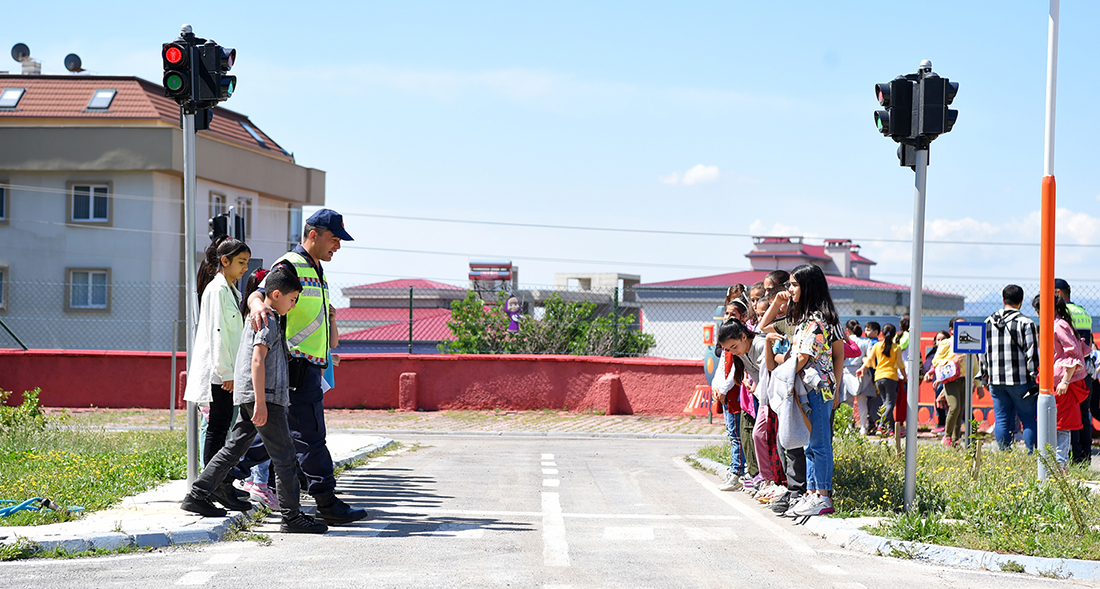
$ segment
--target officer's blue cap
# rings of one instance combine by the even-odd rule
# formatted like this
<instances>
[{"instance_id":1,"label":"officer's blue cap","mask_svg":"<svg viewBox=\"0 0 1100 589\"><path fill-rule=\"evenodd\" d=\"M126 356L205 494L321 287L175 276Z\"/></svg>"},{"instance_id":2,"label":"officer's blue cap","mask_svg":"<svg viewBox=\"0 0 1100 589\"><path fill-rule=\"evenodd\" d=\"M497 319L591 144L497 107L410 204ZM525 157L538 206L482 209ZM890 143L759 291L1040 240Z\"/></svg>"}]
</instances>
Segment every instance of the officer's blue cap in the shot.
<instances>
[{"instance_id":1,"label":"officer's blue cap","mask_svg":"<svg viewBox=\"0 0 1100 589\"><path fill-rule=\"evenodd\" d=\"M307 219L306 224L316 227L321 227L330 231L337 237L345 241L355 241L347 232L344 227L342 215L330 209L324 208L316 212Z\"/></svg>"}]
</instances>

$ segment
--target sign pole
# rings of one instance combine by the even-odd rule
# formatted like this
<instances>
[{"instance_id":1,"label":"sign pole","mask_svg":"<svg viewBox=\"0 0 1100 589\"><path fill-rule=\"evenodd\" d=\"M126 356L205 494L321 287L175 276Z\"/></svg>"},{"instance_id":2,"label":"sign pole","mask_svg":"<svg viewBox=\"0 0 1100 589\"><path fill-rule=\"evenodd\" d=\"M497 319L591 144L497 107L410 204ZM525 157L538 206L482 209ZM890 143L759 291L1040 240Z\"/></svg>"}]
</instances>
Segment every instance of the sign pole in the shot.
<instances>
[{"instance_id":1,"label":"sign pole","mask_svg":"<svg viewBox=\"0 0 1100 589\"><path fill-rule=\"evenodd\" d=\"M1048 23L1048 46L1044 156L1044 176L1042 180L1041 197L1040 307L1039 344L1039 396L1037 402L1037 444L1040 454L1037 460L1038 478L1045 481L1048 474L1040 456L1056 445L1057 406L1054 395L1053 368L1054 336L1053 332L1054 314L1054 288L1056 188L1054 173L1054 148L1059 0L1050 0ZM1053 463L1053 456L1047 455Z\"/></svg>"},{"instance_id":2,"label":"sign pole","mask_svg":"<svg viewBox=\"0 0 1100 589\"><path fill-rule=\"evenodd\" d=\"M973 385L972 358L973 354L967 353L965 356L965 376L964 415L965 419L964 424L965 429L964 434L965 446L969 448L973 433L971 423L973 419L973 410L972 406L973 396Z\"/></svg>"}]
</instances>

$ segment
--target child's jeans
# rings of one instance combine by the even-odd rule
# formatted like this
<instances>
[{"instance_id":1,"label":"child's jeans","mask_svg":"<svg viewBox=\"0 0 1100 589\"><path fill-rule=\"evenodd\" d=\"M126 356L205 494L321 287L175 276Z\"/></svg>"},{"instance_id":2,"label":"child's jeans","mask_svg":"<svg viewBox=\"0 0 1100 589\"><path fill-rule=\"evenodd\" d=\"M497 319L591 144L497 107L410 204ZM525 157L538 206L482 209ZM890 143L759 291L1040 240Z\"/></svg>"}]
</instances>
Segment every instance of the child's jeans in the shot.
<instances>
[{"instance_id":1,"label":"child's jeans","mask_svg":"<svg viewBox=\"0 0 1100 589\"><path fill-rule=\"evenodd\" d=\"M286 407L267 402L268 418L264 426L255 426L252 421L254 402L239 405L240 418L230 431L230 438L205 467L193 483L191 492L206 499L224 480L226 475L249 449L255 436L259 434L274 464L277 481L277 493L282 514L286 518L293 517L300 512L300 490L297 474L297 463L294 445L288 425Z\"/></svg>"},{"instance_id":2,"label":"child's jeans","mask_svg":"<svg viewBox=\"0 0 1100 589\"><path fill-rule=\"evenodd\" d=\"M1056 440L1056 459L1059 466L1066 467L1070 455L1072 431L1068 430L1058 430Z\"/></svg>"},{"instance_id":3,"label":"child's jeans","mask_svg":"<svg viewBox=\"0 0 1100 589\"><path fill-rule=\"evenodd\" d=\"M724 412L727 436L730 442L731 448L730 472L740 477L745 473L745 459L742 448L742 443L740 437L740 412L733 413L729 411Z\"/></svg>"}]
</instances>

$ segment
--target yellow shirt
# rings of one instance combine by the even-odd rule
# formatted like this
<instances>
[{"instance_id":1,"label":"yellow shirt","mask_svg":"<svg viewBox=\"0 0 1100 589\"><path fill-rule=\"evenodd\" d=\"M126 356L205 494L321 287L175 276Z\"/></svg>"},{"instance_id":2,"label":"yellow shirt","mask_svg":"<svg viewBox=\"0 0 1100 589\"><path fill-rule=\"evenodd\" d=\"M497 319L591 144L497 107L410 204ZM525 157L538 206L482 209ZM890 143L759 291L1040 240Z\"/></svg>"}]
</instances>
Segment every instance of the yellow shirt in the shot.
<instances>
[{"instance_id":1,"label":"yellow shirt","mask_svg":"<svg viewBox=\"0 0 1100 589\"><path fill-rule=\"evenodd\" d=\"M890 353L888 356L884 353L884 342L878 342L872 349L864 361L864 366L875 369L875 379L878 380L882 379L899 380L899 372L901 368L899 347L896 344L891 346Z\"/></svg>"}]
</instances>

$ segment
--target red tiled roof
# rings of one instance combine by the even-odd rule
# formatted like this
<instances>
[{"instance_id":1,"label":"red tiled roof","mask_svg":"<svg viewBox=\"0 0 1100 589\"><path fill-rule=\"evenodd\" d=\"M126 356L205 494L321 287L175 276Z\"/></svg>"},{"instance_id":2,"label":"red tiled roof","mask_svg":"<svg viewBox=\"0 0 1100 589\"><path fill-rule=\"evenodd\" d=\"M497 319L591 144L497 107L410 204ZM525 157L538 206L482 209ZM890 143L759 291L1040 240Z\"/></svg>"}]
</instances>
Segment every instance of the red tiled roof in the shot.
<instances>
[{"instance_id":1,"label":"red tiled roof","mask_svg":"<svg viewBox=\"0 0 1100 589\"><path fill-rule=\"evenodd\" d=\"M764 279L769 271L744 271L731 273L678 280L641 284L637 287L720 287L724 288L739 283L749 286ZM870 280L829 275L825 275L829 286L851 286L865 288L875 288L893 290L909 290L910 286ZM962 297L961 295L925 289L923 293Z\"/></svg>"},{"instance_id":2,"label":"red tiled roof","mask_svg":"<svg viewBox=\"0 0 1100 589\"><path fill-rule=\"evenodd\" d=\"M819 245L797 244L791 243L792 246L801 246L797 249L787 250L761 251L752 251L745 255L750 258L775 257L804 257L825 260L831 259L825 252L825 245ZM850 260L870 264L878 264L864 257L855 252L850 252Z\"/></svg>"},{"instance_id":3,"label":"red tiled roof","mask_svg":"<svg viewBox=\"0 0 1100 589\"><path fill-rule=\"evenodd\" d=\"M356 321L391 322L404 321L406 325L409 318L409 308L374 308L353 307L349 308L336 308L336 321ZM413 315L414 326L417 321L442 316L450 317L451 311L445 308L413 308Z\"/></svg>"},{"instance_id":4,"label":"red tiled roof","mask_svg":"<svg viewBox=\"0 0 1100 589\"><path fill-rule=\"evenodd\" d=\"M166 97L161 86L133 76L34 75L0 74L0 90L7 88L24 88L25 92L15 109L0 109L0 119L61 119L115 121L124 120L147 120L151 122L163 121L179 127L179 107L174 101ZM198 132L229 140L282 159L292 161L279 145L243 115L221 107L215 107L213 119L209 130ZM86 109L94 93L98 89L115 89L117 92L108 109ZM261 146L240 124L248 124L261 136L265 144Z\"/></svg>"},{"instance_id":5,"label":"red tiled roof","mask_svg":"<svg viewBox=\"0 0 1100 589\"><path fill-rule=\"evenodd\" d=\"M406 289L410 287L417 288L451 290L467 290L462 287L452 285L423 279L398 279L394 280L386 281L348 287L348 289Z\"/></svg>"},{"instance_id":6,"label":"red tiled roof","mask_svg":"<svg viewBox=\"0 0 1100 589\"><path fill-rule=\"evenodd\" d=\"M441 309L433 311L443 311L443 313L427 316L421 319L416 319L414 310L413 333L412 337L413 341L441 341L454 339L447 324L451 319L451 311ZM358 341L405 341L409 339L409 328L407 320L407 309L406 314L406 320L339 335L341 340Z\"/></svg>"}]
</instances>

